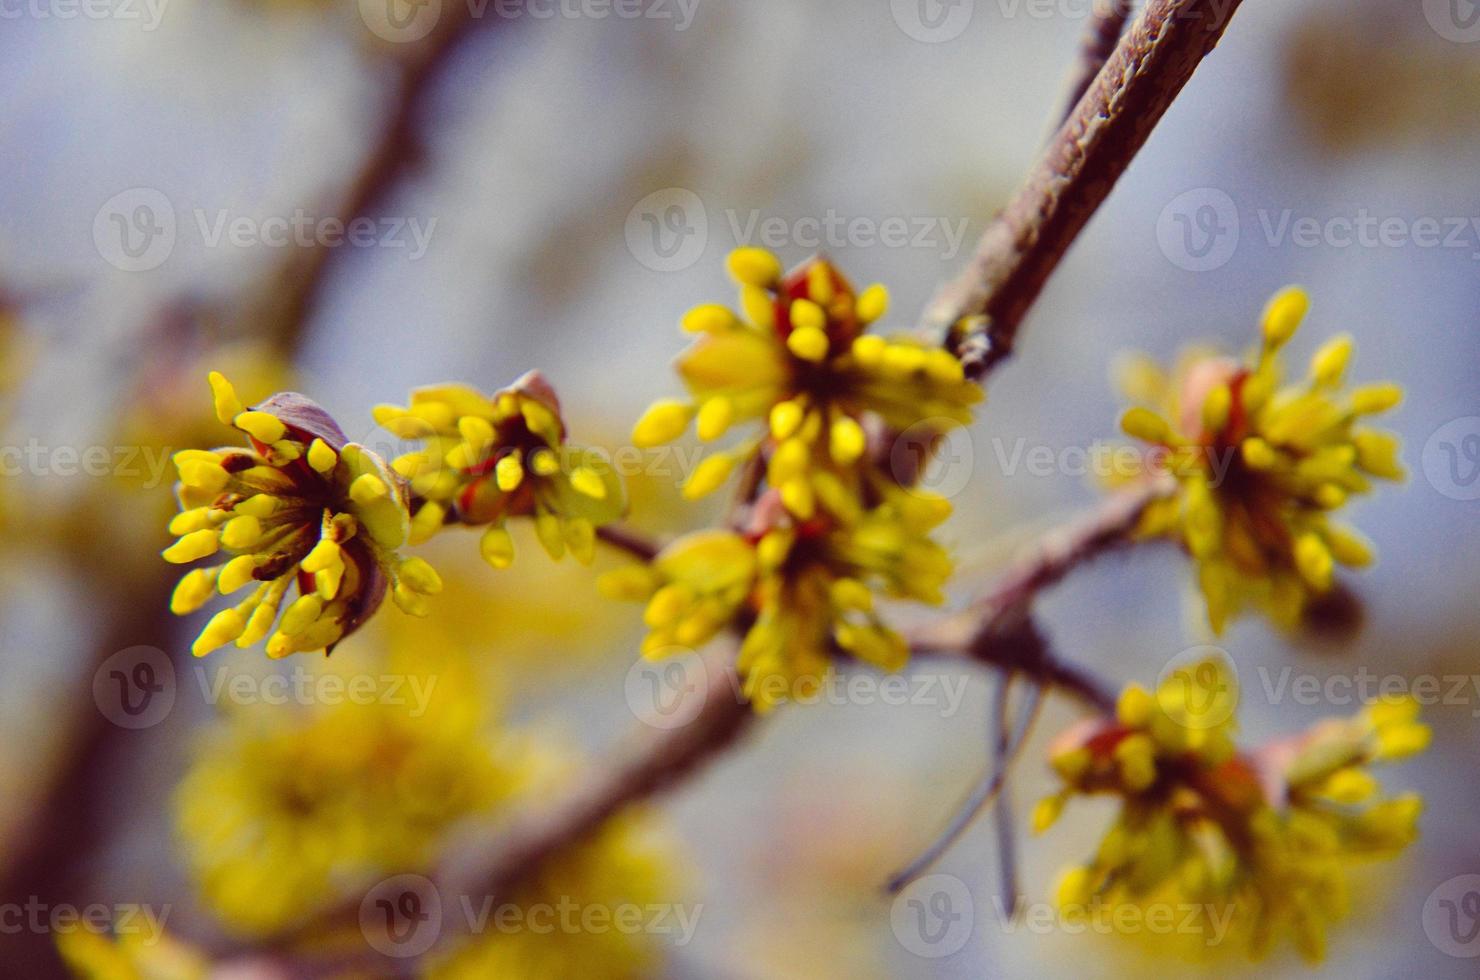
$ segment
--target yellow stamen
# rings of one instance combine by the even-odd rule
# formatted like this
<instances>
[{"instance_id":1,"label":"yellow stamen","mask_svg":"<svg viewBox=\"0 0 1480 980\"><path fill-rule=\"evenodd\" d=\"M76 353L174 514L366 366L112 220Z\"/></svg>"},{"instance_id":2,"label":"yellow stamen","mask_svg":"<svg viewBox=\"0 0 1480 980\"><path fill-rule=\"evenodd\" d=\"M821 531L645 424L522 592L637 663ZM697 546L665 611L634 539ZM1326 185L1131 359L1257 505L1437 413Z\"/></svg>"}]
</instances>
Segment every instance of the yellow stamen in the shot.
<instances>
[{"instance_id":1,"label":"yellow stamen","mask_svg":"<svg viewBox=\"0 0 1480 980\"><path fill-rule=\"evenodd\" d=\"M221 373L213 371L208 374L208 381L212 389L215 413L221 424L230 425L235 417L243 411L244 407L231 384Z\"/></svg>"},{"instance_id":2,"label":"yellow stamen","mask_svg":"<svg viewBox=\"0 0 1480 980\"><path fill-rule=\"evenodd\" d=\"M727 272L739 283L767 289L781 278L782 269L779 259L770 252L760 248L750 247L742 247L732 251L726 259Z\"/></svg>"},{"instance_id":3,"label":"yellow stamen","mask_svg":"<svg viewBox=\"0 0 1480 980\"><path fill-rule=\"evenodd\" d=\"M320 473L328 473L337 465L338 457L334 450L320 438L316 438L310 445L307 456L309 464L314 470Z\"/></svg>"},{"instance_id":4,"label":"yellow stamen","mask_svg":"<svg viewBox=\"0 0 1480 980\"><path fill-rule=\"evenodd\" d=\"M691 406L675 400L660 400L651 405L635 426L632 435L634 444L641 449L668 443L679 437L687 427L694 414L694 410Z\"/></svg>"},{"instance_id":5,"label":"yellow stamen","mask_svg":"<svg viewBox=\"0 0 1480 980\"><path fill-rule=\"evenodd\" d=\"M887 312L889 301L889 294L887 288L881 284L872 284L859 295L856 306L856 313L859 320L865 324L870 324L882 318Z\"/></svg>"},{"instance_id":6,"label":"yellow stamen","mask_svg":"<svg viewBox=\"0 0 1480 980\"><path fill-rule=\"evenodd\" d=\"M517 452L512 452L499 459L495 466L495 477L498 488L507 494L516 490L523 481L524 473L523 465Z\"/></svg>"},{"instance_id":7,"label":"yellow stamen","mask_svg":"<svg viewBox=\"0 0 1480 980\"><path fill-rule=\"evenodd\" d=\"M277 442L283 438L287 431L286 425L276 417L266 412L249 410L239 413L233 420L233 424L260 442L269 445Z\"/></svg>"},{"instance_id":8,"label":"yellow stamen","mask_svg":"<svg viewBox=\"0 0 1480 980\"><path fill-rule=\"evenodd\" d=\"M709 333L722 332L733 328L738 324L735 315L732 311L720 304L704 304L688 311L681 320L682 330L693 333Z\"/></svg>"},{"instance_id":9,"label":"yellow stamen","mask_svg":"<svg viewBox=\"0 0 1480 980\"><path fill-rule=\"evenodd\" d=\"M163 559L173 564L186 564L215 553L220 547L220 536L216 530L204 529L187 534L162 552Z\"/></svg>"},{"instance_id":10,"label":"yellow stamen","mask_svg":"<svg viewBox=\"0 0 1480 980\"><path fill-rule=\"evenodd\" d=\"M815 363L823 361L827 356L830 344L826 333L818 327L812 326L795 329L787 339L788 349L800 359Z\"/></svg>"},{"instance_id":11,"label":"yellow stamen","mask_svg":"<svg viewBox=\"0 0 1480 980\"><path fill-rule=\"evenodd\" d=\"M484 560L497 569L509 568L514 558L514 543L508 531L502 527L489 527L480 538L480 552Z\"/></svg>"}]
</instances>

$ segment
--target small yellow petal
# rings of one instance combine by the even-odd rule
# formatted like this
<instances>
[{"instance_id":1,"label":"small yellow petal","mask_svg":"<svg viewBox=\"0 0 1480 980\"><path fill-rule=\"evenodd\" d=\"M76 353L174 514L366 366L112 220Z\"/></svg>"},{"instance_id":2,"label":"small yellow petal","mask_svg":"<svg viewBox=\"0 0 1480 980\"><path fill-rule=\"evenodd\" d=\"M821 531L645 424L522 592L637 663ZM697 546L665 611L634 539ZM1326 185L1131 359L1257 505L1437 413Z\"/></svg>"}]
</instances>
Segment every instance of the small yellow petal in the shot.
<instances>
[{"instance_id":1,"label":"small yellow petal","mask_svg":"<svg viewBox=\"0 0 1480 980\"><path fill-rule=\"evenodd\" d=\"M256 568L256 560L254 556L248 555L243 555L232 559L221 568L217 583L218 589L222 595L229 595L255 580L253 576Z\"/></svg>"},{"instance_id":2,"label":"small yellow petal","mask_svg":"<svg viewBox=\"0 0 1480 980\"><path fill-rule=\"evenodd\" d=\"M799 298L792 302L789 312L791 323L794 330L809 329L825 331L827 320L827 316L821 306L809 299Z\"/></svg>"},{"instance_id":3,"label":"small yellow petal","mask_svg":"<svg viewBox=\"0 0 1480 980\"><path fill-rule=\"evenodd\" d=\"M1340 335L1327 341L1317 352L1312 359L1310 372L1312 379L1318 384L1333 386L1341 381L1353 352L1354 344L1352 337L1348 335Z\"/></svg>"},{"instance_id":4,"label":"small yellow petal","mask_svg":"<svg viewBox=\"0 0 1480 980\"><path fill-rule=\"evenodd\" d=\"M856 305L856 313L860 321L866 324L871 324L880 319L887 313L889 302L889 294L887 288L881 284L872 284L859 295Z\"/></svg>"},{"instance_id":5,"label":"small yellow petal","mask_svg":"<svg viewBox=\"0 0 1480 980\"><path fill-rule=\"evenodd\" d=\"M788 400L776 404L771 410L769 418L769 427L774 437L779 440L789 439L799 428L805 416L805 409L797 400Z\"/></svg>"},{"instance_id":6,"label":"small yellow petal","mask_svg":"<svg viewBox=\"0 0 1480 980\"><path fill-rule=\"evenodd\" d=\"M742 247L732 251L727 258L726 263L728 272L738 283L763 288L767 288L775 284L781 277L782 269L779 259L769 251L754 247Z\"/></svg>"},{"instance_id":7,"label":"small yellow petal","mask_svg":"<svg viewBox=\"0 0 1480 980\"><path fill-rule=\"evenodd\" d=\"M485 561L495 568L504 569L512 565L514 557L514 545L512 537L505 528L494 526L485 531L480 540L480 553Z\"/></svg>"},{"instance_id":8,"label":"small yellow petal","mask_svg":"<svg viewBox=\"0 0 1480 980\"><path fill-rule=\"evenodd\" d=\"M692 406L675 400L661 400L652 404L635 426L632 435L633 443L640 448L648 448L668 443L681 436L695 414Z\"/></svg>"},{"instance_id":9,"label":"small yellow petal","mask_svg":"<svg viewBox=\"0 0 1480 980\"><path fill-rule=\"evenodd\" d=\"M716 396L706 400L700 408L697 418L697 434L701 440L710 441L721 437L728 429L735 419L735 408L733 400L723 396Z\"/></svg>"},{"instance_id":10,"label":"small yellow petal","mask_svg":"<svg viewBox=\"0 0 1480 980\"><path fill-rule=\"evenodd\" d=\"M220 537L216 530L204 529L186 535L162 552L163 559L173 564L185 564L213 554L219 549Z\"/></svg>"},{"instance_id":11,"label":"small yellow petal","mask_svg":"<svg viewBox=\"0 0 1480 980\"><path fill-rule=\"evenodd\" d=\"M497 486L507 494L517 489L524 479L524 470L522 462L517 452L511 452L499 459L495 466L495 475Z\"/></svg>"},{"instance_id":12,"label":"small yellow petal","mask_svg":"<svg viewBox=\"0 0 1480 980\"><path fill-rule=\"evenodd\" d=\"M437 595L443 590L443 582L440 576L428 562L418 557L411 557L402 561L397 570L400 581L416 592L426 595Z\"/></svg>"},{"instance_id":13,"label":"small yellow petal","mask_svg":"<svg viewBox=\"0 0 1480 980\"><path fill-rule=\"evenodd\" d=\"M607 486L600 473L589 467L582 466L574 469L570 475L570 481L575 490L584 495L593 499L602 500L607 497Z\"/></svg>"},{"instance_id":14,"label":"small yellow petal","mask_svg":"<svg viewBox=\"0 0 1480 980\"><path fill-rule=\"evenodd\" d=\"M250 548L258 542L262 534L262 527L259 519L247 513L231 518L221 529L221 543L227 548L240 551Z\"/></svg>"},{"instance_id":15,"label":"small yellow petal","mask_svg":"<svg viewBox=\"0 0 1480 980\"><path fill-rule=\"evenodd\" d=\"M722 332L733 328L738 325L737 318L731 310L721 304L705 304L689 310L682 319L681 324L683 330L692 333L707 333Z\"/></svg>"},{"instance_id":16,"label":"small yellow petal","mask_svg":"<svg viewBox=\"0 0 1480 980\"><path fill-rule=\"evenodd\" d=\"M201 657L237 639L246 630L247 622L246 615L236 608L221 610L212 618L193 644L191 649L194 656Z\"/></svg>"},{"instance_id":17,"label":"small yellow petal","mask_svg":"<svg viewBox=\"0 0 1480 980\"><path fill-rule=\"evenodd\" d=\"M1395 407L1402 401L1403 393L1401 386L1391 382L1370 385L1354 389L1351 396L1352 410L1358 414L1375 414L1387 411Z\"/></svg>"},{"instance_id":18,"label":"small yellow petal","mask_svg":"<svg viewBox=\"0 0 1480 980\"><path fill-rule=\"evenodd\" d=\"M205 605L215 593L215 584L218 573L218 569L195 569L183 576L172 593L170 608L175 615L186 615L195 611Z\"/></svg>"},{"instance_id":19,"label":"small yellow petal","mask_svg":"<svg viewBox=\"0 0 1480 980\"><path fill-rule=\"evenodd\" d=\"M286 425L275 416L265 412L248 410L240 413L233 420L233 424L239 429L247 433L260 442L266 444L276 443L283 438L287 431Z\"/></svg>"},{"instance_id":20,"label":"small yellow petal","mask_svg":"<svg viewBox=\"0 0 1480 980\"><path fill-rule=\"evenodd\" d=\"M1316 534L1308 533L1298 538L1295 545L1295 562L1300 574L1311 587L1319 591L1325 591L1330 588L1333 570L1333 558L1331 552Z\"/></svg>"},{"instance_id":21,"label":"small yellow petal","mask_svg":"<svg viewBox=\"0 0 1480 980\"><path fill-rule=\"evenodd\" d=\"M310 466L319 473L328 473L337 465L338 457L334 450L320 438L315 438L308 450L307 458Z\"/></svg>"},{"instance_id":22,"label":"small yellow petal","mask_svg":"<svg viewBox=\"0 0 1480 980\"><path fill-rule=\"evenodd\" d=\"M735 457L726 453L718 453L710 456L702 461L694 470L681 489L685 499L698 499L718 489L729 477L735 464Z\"/></svg>"},{"instance_id":23,"label":"small yellow petal","mask_svg":"<svg viewBox=\"0 0 1480 980\"><path fill-rule=\"evenodd\" d=\"M825 332L817 327L803 327L794 330L787 339L788 349L798 358L815 363L820 362L826 358L829 350L830 343Z\"/></svg>"},{"instance_id":24,"label":"small yellow petal","mask_svg":"<svg viewBox=\"0 0 1480 980\"><path fill-rule=\"evenodd\" d=\"M1169 424L1160 416L1148 409L1139 406L1128 409L1121 417L1121 428L1129 436L1147 442L1166 445L1171 443L1173 439Z\"/></svg>"},{"instance_id":25,"label":"small yellow petal","mask_svg":"<svg viewBox=\"0 0 1480 980\"><path fill-rule=\"evenodd\" d=\"M1262 317L1262 328L1266 346L1270 349L1275 349L1283 345L1293 336L1308 312L1310 300L1305 290L1296 286L1290 286L1280 291L1269 302Z\"/></svg>"},{"instance_id":26,"label":"small yellow petal","mask_svg":"<svg viewBox=\"0 0 1480 980\"><path fill-rule=\"evenodd\" d=\"M865 451L867 440L863 427L854 419L848 416L842 416L833 423L830 432L830 454L839 465L848 466L861 457Z\"/></svg>"},{"instance_id":27,"label":"small yellow petal","mask_svg":"<svg viewBox=\"0 0 1480 980\"><path fill-rule=\"evenodd\" d=\"M208 374L208 381L212 389L215 414L222 424L231 425L235 417L245 410L231 383L221 373L213 371Z\"/></svg>"}]
</instances>

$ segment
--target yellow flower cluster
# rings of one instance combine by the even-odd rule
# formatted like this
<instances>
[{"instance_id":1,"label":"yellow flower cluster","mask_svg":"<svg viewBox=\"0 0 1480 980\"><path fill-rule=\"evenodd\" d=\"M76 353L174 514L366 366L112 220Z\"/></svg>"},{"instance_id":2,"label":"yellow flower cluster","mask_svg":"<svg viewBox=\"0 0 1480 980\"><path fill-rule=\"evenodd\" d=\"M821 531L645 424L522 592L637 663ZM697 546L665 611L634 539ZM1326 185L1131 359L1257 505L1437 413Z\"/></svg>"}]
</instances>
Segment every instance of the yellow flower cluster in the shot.
<instances>
[{"instance_id":1,"label":"yellow flower cluster","mask_svg":"<svg viewBox=\"0 0 1480 980\"><path fill-rule=\"evenodd\" d=\"M700 336L676 363L693 400L662 400L652 405L633 430L634 443L643 448L675 440L694 422L701 440L718 440L737 425L758 421L764 425L732 451L712 454L694 471L683 489L688 497L701 497L722 486L739 462L763 450L768 453L767 479L793 516L809 520L820 507L843 517L878 479L868 453L871 434L885 435L877 425L923 440L969 420L982 390L964 377L961 363L949 352L911 338L887 339L864 331L887 312L888 292L876 283L858 294L834 266L820 257L785 275L776 256L759 248L740 248L729 256L728 269L740 287L740 315L717 303L694 308L682 319L684 329Z\"/></svg>"},{"instance_id":2,"label":"yellow flower cluster","mask_svg":"<svg viewBox=\"0 0 1480 980\"><path fill-rule=\"evenodd\" d=\"M480 543L483 557L497 569L511 565L515 546L504 522L511 517L532 516L539 541L555 560L568 550L581 562L590 562L594 554L595 528L620 518L625 506L623 486L616 472L599 453L565 443L565 428L555 392L538 372L530 372L491 397L465 385L448 384L414 390L408 406L381 405L373 412L377 422L402 439L426 440L424 447L395 459L393 467L408 480L418 506L412 521L412 543L424 541L449 522L486 527Z\"/></svg>"},{"instance_id":3,"label":"yellow flower cluster","mask_svg":"<svg viewBox=\"0 0 1480 980\"><path fill-rule=\"evenodd\" d=\"M1153 444L1179 482L1179 493L1148 508L1140 530L1147 535L1167 535L1183 543L1196 563L1199 584L1215 631L1246 604L1261 605L1279 624L1294 624L1310 598L1331 589L1335 564L1362 567L1374 560L1371 546L1354 531L1329 519L1352 495L1370 492L1372 479L1402 480L1396 436L1360 425L1363 418L1394 408L1403 394L1397 384L1379 383L1344 391L1343 378L1354 348L1350 336L1337 336L1316 351L1303 382L1283 386L1280 349L1290 340L1307 312L1309 301L1303 290L1292 287L1276 295L1265 310L1260 350L1249 364L1203 352L1186 358L1171 378L1143 361L1126 380L1140 405L1127 411L1121 423L1126 434Z\"/></svg>"},{"instance_id":4,"label":"yellow flower cluster","mask_svg":"<svg viewBox=\"0 0 1480 980\"><path fill-rule=\"evenodd\" d=\"M669 844L643 811L628 810L616 816L589 838L555 854L534 878L498 901L532 914L536 910L568 908L599 922L630 912L672 906L675 900ZM431 980L479 980L490 977L527 978L531 980L564 980L575 977L597 980L636 980L663 974L662 949L655 935L643 930L613 927L547 929L542 924L529 928L495 930L468 940L430 963L424 973Z\"/></svg>"},{"instance_id":5,"label":"yellow flower cluster","mask_svg":"<svg viewBox=\"0 0 1480 980\"><path fill-rule=\"evenodd\" d=\"M1236 680L1222 661L1210 660L1177 672L1153 694L1133 684L1121 695L1115 719L1090 720L1062 734L1050 752L1053 765L1065 784L1062 791L1039 802L1032 819L1036 833L1050 826L1073 795L1103 794L1121 798L1121 810L1093 858L1061 878L1058 899L1065 915L1082 915L1092 907L1192 903L1227 919L1229 939L1259 956L1287 932L1306 959L1322 958L1327 925L1345 914L1348 867L1359 859L1392 856L1413 840L1422 803L1415 794L1377 801L1379 786L1367 769L1371 764L1401 759L1425 749L1431 737L1412 700L1377 702L1352 719L1324 721L1300 737L1269 744L1246 756L1233 743Z\"/></svg>"},{"instance_id":6,"label":"yellow flower cluster","mask_svg":"<svg viewBox=\"0 0 1480 980\"><path fill-rule=\"evenodd\" d=\"M643 656L658 658L699 647L743 614L749 625L737 660L746 696L763 712L788 699L805 698L826 678L833 654L851 656L887 671L899 670L909 658L905 641L884 623L874 605L876 590L890 597L939 604L953 565L947 553L927 535L949 512L938 498L918 496L896 488L886 501L850 523L817 520L802 522L786 519L774 495L761 502L776 520L765 533L745 535L719 530L695 533L671 543L650 565L624 568L607 574L600 582L608 596L646 602L645 621L650 630L642 645Z\"/></svg>"},{"instance_id":7,"label":"yellow flower cluster","mask_svg":"<svg viewBox=\"0 0 1480 980\"><path fill-rule=\"evenodd\" d=\"M179 511L168 527L179 539L162 553L170 563L187 564L225 553L227 561L187 572L174 591L170 608L180 616L199 610L216 594L229 595L252 585L247 599L214 615L191 648L198 657L231 642L244 649L266 639L269 657L330 648L375 613L389 588L397 605L412 614L426 614L425 598L442 588L436 572L421 558L402 559L396 552L406 541L410 522L406 484L375 453L348 441L335 422L315 403L296 393L279 393L253 409L243 406L231 384L219 372L209 375L218 419L247 436L248 446L177 452ZM297 585L298 597L282 610L288 591Z\"/></svg>"},{"instance_id":8,"label":"yellow flower cluster","mask_svg":"<svg viewBox=\"0 0 1480 980\"><path fill-rule=\"evenodd\" d=\"M176 823L190 869L208 906L234 934L259 938L297 929L359 888L394 874L427 874L443 857L451 829L470 818L496 825L517 802L547 795L571 778L571 759L513 730L488 727L482 687L465 670L472 665L457 657L422 678L425 698L336 705L295 712L276 708L230 719L207 740L176 793ZM576 907L583 917L595 906L611 919L633 905L644 910L675 901L671 842L647 811L632 808L614 817L585 840L553 856L512 892L493 896L500 922L504 906L516 905L529 913L530 928L493 928L445 949L436 948L417 967L419 975L438 978L505 976L550 980L574 976L619 980L653 975L662 953L654 933L615 928L547 929L533 906ZM333 943L336 935L305 936L306 941Z\"/></svg>"},{"instance_id":9,"label":"yellow flower cluster","mask_svg":"<svg viewBox=\"0 0 1480 980\"><path fill-rule=\"evenodd\" d=\"M436 675L427 676L431 696L338 703L311 711L273 710L247 713L226 722L210 734L176 792L176 824L190 870L206 903L233 932L250 936L273 935L332 903L346 887L392 873L425 869L447 830L457 822L507 800L524 785L522 772L508 760L514 754L482 735L483 710L468 685L433 685Z\"/></svg>"},{"instance_id":10,"label":"yellow flower cluster","mask_svg":"<svg viewBox=\"0 0 1480 980\"><path fill-rule=\"evenodd\" d=\"M136 929L116 934L99 934L83 928L56 932L56 945L63 962L71 974L79 980L208 980L213 974L208 959L197 950L167 935L158 933L164 923L150 923L151 929Z\"/></svg>"}]
</instances>

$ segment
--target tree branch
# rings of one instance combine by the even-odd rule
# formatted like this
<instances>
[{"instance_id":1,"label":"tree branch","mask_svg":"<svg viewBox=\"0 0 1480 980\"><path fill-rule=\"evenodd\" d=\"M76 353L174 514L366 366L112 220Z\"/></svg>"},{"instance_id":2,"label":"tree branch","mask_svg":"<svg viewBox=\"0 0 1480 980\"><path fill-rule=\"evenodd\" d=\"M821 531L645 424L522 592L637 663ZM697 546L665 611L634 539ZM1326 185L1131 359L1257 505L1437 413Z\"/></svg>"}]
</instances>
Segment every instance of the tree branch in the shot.
<instances>
[{"instance_id":1,"label":"tree branch","mask_svg":"<svg viewBox=\"0 0 1480 980\"><path fill-rule=\"evenodd\" d=\"M946 344L965 361L969 375L980 379L1011 352L1021 321L1078 234L1100 206L1201 61L1217 43L1241 0L1149 0L1147 7L1120 42L1039 159L1022 188L984 234L966 271L939 290L925 311L921 327L937 332L950 330Z\"/></svg>"},{"instance_id":2,"label":"tree branch","mask_svg":"<svg viewBox=\"0 0 1480 980\"><path fill-rule=\"evenodd\" d=\"M1132 9L1132 0L1098 0L1093 5L1092 17L1084 32L1081 43L1079 60L1061 121L1070 116L1114 51L1123 33Z\"/></svg>"}]
</instances>

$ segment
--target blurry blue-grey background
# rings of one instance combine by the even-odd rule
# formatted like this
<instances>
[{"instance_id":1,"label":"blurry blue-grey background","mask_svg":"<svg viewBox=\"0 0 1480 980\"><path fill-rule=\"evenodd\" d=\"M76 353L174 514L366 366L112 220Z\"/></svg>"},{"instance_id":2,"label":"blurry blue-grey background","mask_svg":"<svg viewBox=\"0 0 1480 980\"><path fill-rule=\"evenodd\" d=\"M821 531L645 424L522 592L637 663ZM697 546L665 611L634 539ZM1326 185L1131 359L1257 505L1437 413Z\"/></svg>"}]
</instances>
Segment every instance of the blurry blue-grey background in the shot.
<instances>
[{"instance_id":1,"label":"blurry blue-grey background","mask_svg":"<svg viewBox=\"0 0 1480 980\"><path fill-rule=\"evenodd\" d=\"M892 287L891 323L906 328L935 285L961 268L977 235L1020 180L1060 113L1089 1L650 0L638 19L592 16L592 5L485 11L432 83L407 131L420 145L376 208L374 242L336 247L304 332L298 384L347 421L419 384L454 378L492 389L537 366L555 382L577 439L615 446L650 399L678 389L666 363L683 342L676 319L689 305L730 298L722 257L737 244L772 244L789 265L821 246L858 282ZM1031 473L1014 448L1049 447L1058 461L1115 435L1114 355L1139 348L1165 360L1192 340L1246 346L1265 298L1284 283L1304 283L1315 300L1297 355L1339 330L1357 337L1356 380L1400 380L1409 395L1390 423L1403 436L1409 481L1354 504L1351 518L1379 546L1380 565L1351 580L1365 613L1354 639L1287 638L1252 617L1221 638L1244 677L1243 734L1253 742L1354 708L1270 694L1284 667L1315 677L1480 675L1480 485L1462 452L1452 473L1446 448L1480 442L1480 27L1466 26L1466 4L1390 0L1249 1L1055 275L1027 323L1017 357L993 376L946 533L962 562L962 596L1040 529L1094 500L1094 481L1059 463ZM213 237L222 220L331 216L387 126L404 38L354 4L164 0L68 17L41 1L7 6L0 38L0 288L18 314L25 360L10 403L6 445L108 446L152 366L269 328L246 317L293 246ZM948 958L919 958L895 938L879 884L890 869L934 834L984 761L983 721L992 679L973 674L961 708L824 705L782 711L759 735L664 803L691 856L705 917L694 943L672 957L674 977L889 977L1200 975L1195 963L1142 958L1150 943L1012 927L995 910L994 834L984 822L937 869L966 881L976 902L970 942ZM70 563L65 544L22 533L87 506L102 479L35 467L12 475L0 581L0 828L37 799L90 697L93 658L109 633L92 584L126 548L159 548L160 531L126 508L84 522L94 558ZM1455 876L1480 873L1479 692L1428 709L1437 734L1430 754L1385 774L1389 786L1426 795L1422 840L1401 859L1360 872L1352 917L1333 931L1327 963L1313 970L1282 949L1249 976L1474 976L1474 961L1449 955L1425 931L1425 900ZM1111 678L1149 683L1183 649L1206 640L1187 611L1188 567L1171 549L1148 549L1080 572L1041 605L1057 649ZM163 805L204 709L198 704L123 746L75 898L184 902ZM625 609L599 631L605 655L543 687L532 712L573 732L595 756L633 722L619 692L640 626ZM1023 879L1030 901L1047 900L1058 867L1091 849L1108 813L1083 806L1046 839L1023 842ZM1050 787L1042 744L1075 716L1070 704L1052 701L1012 788L1019 817ZM208 412L203 379L178 393L180 412ZM540 615L582 617L596 601L588 588L571 608ZM1210 974L1240 976L1245 966L1223 959Z\"/></svg>"}]
</instances>

